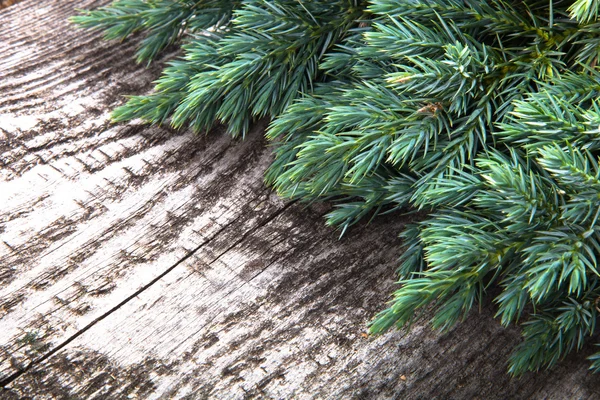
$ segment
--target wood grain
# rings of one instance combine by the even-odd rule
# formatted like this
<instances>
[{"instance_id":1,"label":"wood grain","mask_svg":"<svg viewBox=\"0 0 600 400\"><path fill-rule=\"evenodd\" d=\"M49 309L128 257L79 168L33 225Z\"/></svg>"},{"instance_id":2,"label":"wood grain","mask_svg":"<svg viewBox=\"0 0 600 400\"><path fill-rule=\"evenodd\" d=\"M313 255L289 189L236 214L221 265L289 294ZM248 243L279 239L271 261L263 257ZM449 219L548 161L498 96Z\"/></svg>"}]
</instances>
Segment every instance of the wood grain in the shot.
<instances>
[{"instance_id":1,"label":"wood grain","mask_svg":"<svg viewBox=\"0 0 600 400\"><path fill-rule=\"evenodd\" d=\"M8 7L17 3L22 0L0 0L0 9L2 9Z\"/></svg>"},{"instance_id":2,"label":"wood grain","mask_svg":"<svg viewBox=\"0 0 600 400\"><path fill-rule=\"evenodd\" d=\"M132 62L136 39L124 43L104 42L98 33L78 30L66 21L77 9L101 6L108 1L26 0L0 12L0 378L0 398L116 398L359 398L486 398L599 398L600 384L581 359L594 349L588 348L551 371L512 380L505 373L508 354L519 339L518 329L505 330L493 319L494 307L488 304L447 335L439 334L418 323L410 333L392 332L375 338L365 335L367 323L384 304L391 291L400 244L397 235L409 218L400 216L380 218L370 225L358 225L342 240L322 223L328 205L305 206L280 200L262 184L262 175L273 157L263 138L265 120L257 123L245 141L231 140L221 127L202 135L133 123L114 125L109 122L109 111L123 102L122 95L149 92L167 55L149 70Z\"/></svg>"}]
</instances>

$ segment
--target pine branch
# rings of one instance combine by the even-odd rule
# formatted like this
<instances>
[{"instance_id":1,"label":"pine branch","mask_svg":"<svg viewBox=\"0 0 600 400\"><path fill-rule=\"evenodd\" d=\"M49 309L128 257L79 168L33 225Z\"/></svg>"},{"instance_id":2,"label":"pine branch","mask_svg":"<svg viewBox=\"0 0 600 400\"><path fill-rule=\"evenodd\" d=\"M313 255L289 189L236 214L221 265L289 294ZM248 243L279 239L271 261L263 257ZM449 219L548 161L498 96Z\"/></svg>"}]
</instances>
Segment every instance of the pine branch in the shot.
<instances>
[{"instance_id":1,"label":"pine branch","mask_svg":"<svg viewBox=\"0 0 600 400\"><path fill-rule=\"evenodd\" d=\"M186 30L190 32L196 32L224 24L235 7L239 6L240 2L211 0L194 1L190 0L116 0L108 7L85 12L81 15L73 17L71 20L82 27L103 30L107 40L123 40L133 34L142 31L147 32L144 38L140 43L136 54L138 62L150 62L166 47L178 41Z\"/></svg>"},{"instance_id":2,"label":"pine branch","mask_svg":"<svg viewBox=\"0 0 600 400\"><path fill-rule=\"evenodd\" d=\"M271 118L267 132L276 156L264 179L282 196L310 202L328 199L335 204L326 221L344 232L359 220L386 213L420 209L427 216L401 233L404 245L398 271L401 279L387 310L380 313L370 327L372 332L382 332L391 326L408 327L420 318L428 318L435 328L450 329L481 301L490 285L499 287L497 315L504 325L523 323L524 341L511 356L509 372L516 375L554 365L570 352L580 349L586 337L595 333L600 289L598 281L600 194L600 69L596 68L600 51L598 1L545 2L541 1L407 0L265 1L117 0L110 6L74 18L83 27L105 30L108 39L123 39L137 32L145 34L138 51L138 61L149 61L167 46L183 39L183 55L166 66L152 94L132 97L112 114L115 122L133 119L202 131L218 123L227 124L230 135L243 135L255 119ZM591 357L593 371L600 370L600 352Z\"/></svg>"}]
</instances>

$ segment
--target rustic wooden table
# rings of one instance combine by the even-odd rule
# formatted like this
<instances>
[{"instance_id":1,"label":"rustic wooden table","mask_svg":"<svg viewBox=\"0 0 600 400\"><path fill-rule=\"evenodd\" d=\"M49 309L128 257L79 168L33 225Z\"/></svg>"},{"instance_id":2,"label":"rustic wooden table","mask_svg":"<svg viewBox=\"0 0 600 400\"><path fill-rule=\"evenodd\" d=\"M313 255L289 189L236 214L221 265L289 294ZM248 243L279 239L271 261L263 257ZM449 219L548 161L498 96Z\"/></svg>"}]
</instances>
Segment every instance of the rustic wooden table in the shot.
<instances>
[{"instance_id":1,"label":"rustic wooden table","mask_svg":"<svg viewBox=\"0 0 600 400\"><path fill-rule=\"evenodd\" d=\"M394 271L400 243L396 235L407 220L380 218L370 225L357 226L342 240L322 223L326 205L307 208L280 200L262 184L262 174L272 158L262 136L265 123L258 123L245 141L233 141L219 129L204 135L133 124L110 124L108 112L123 101L122 95L147 92L160 70L160 63L148 69L133 63L134 40L123 44L101 41L100 34L76 29L66 20L76 9L103 5L106 1L27 0L0 11L0 377L2 399L107 398L458 398L600 398L599 377L589 374L580 356L568 359L552 371L512 380L505 374L507 355L520 338L517 330L504 330L492 318L494 308L490 305L444 336L419 323L410 333L392 332L380 337L366 337L366 323L382 307L393 287Z\"/></svg>"}]
</instances>

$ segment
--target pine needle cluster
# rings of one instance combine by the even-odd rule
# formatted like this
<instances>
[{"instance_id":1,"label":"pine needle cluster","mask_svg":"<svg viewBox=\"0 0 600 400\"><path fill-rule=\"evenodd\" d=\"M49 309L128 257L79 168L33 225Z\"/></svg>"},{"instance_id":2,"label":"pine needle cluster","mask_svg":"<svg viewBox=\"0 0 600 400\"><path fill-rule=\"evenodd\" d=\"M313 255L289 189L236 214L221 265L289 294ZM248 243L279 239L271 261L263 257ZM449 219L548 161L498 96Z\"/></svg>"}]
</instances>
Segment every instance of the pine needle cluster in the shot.
<instances>
[{"instance_id":1,"label":"pine needle cluster","mask_svg":"<svg viewBox=\"0 0 600 400\"><path fill-rule=\"evenodd\" d=\"M272 119L266 135L273 141L276 157L265 178L283 197L311 201L328 200L337 204L326 220L344 231L362 218L384 213L421 209L427 218L401 232L405 246L399 268L400 282L388 309L379 314L370 327L375 334L394 326L407 327L418 318L430 317L434 328L449 329L481 302L491 286L498 288L497 315L503 325L522 324L524 339L509 360L509 372L516 375L552 366L594 334L599 310L600 202L600 71L596 66L600 52L599 2L587 0L566 1L376 0L274 0L221 1L213 0L117 0L107 7L85 12L73 20L82 26L104 30L108 39L123 39L138 31L145 35L139 44L138 61L149 62L167 46L179 42L184 55L169 63L150 95L135 96L113 112L115 121L135 119L203 131L218 123L226 124L231 135L244 135L257 117ZM590 357L592 370L600 370L600 352Z\"/></svg>"}]
</instances>

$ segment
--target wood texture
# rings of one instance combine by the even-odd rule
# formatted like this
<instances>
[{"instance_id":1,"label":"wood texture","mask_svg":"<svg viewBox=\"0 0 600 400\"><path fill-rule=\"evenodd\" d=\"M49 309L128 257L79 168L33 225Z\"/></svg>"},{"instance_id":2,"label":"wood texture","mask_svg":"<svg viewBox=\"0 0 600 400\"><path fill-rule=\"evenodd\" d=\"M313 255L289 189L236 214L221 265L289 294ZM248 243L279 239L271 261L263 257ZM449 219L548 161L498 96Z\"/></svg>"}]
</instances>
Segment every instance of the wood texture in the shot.
<instances>
[{"instance_id":1,"label":"wood texture","mask_svg":"<svg viewBox=\"0 0 600 400\"><path fill-rule=\"evenodd\" d=\"M107 1L26 0L0 12L0 383L0 398L70 399L75 398L276 398L470 398L493 399L518 398L600 398L600 383L581 360L590 348L549 371L515 380L505 375L507 355L520 338L517 330L504 330L492 319L493 307L489 304L447 335L440 335L421 323L409 333L395 332L368 338L365 325L384 304L393 286L394 271L400 245L397 235L407 218L380 218L372 224L356 226L342 241L321 220L327 205L308 207L279 200L262 184L262 175L272 158L262 136L265 122L258 122L245 142L232 140L219 129L204 135L134 124L111 125L108 114L127 94L148 92L160 69L160 61L148 70L132 62L135 42L107 43L97 33L75 29L66 20L78 8L96 7Z\"/></svg>"},{"instance_id":2,"label":"wood texture","mask_svg":"<svg viewBox=\"0 0 600 400\"><path fill-rule=\"evenodd\" d=\"M21 0L0 0L0 9L2 9L10 6L15 4Z\"/></svg>"}]
</instances>

